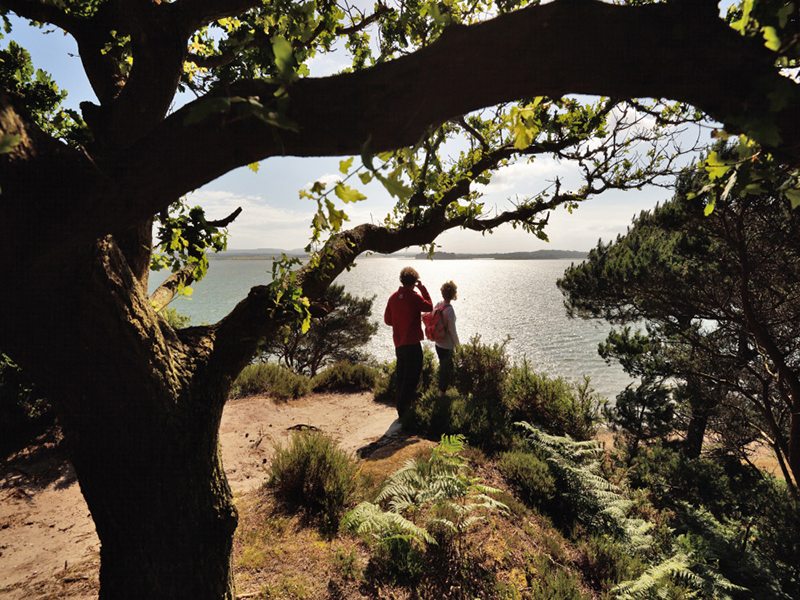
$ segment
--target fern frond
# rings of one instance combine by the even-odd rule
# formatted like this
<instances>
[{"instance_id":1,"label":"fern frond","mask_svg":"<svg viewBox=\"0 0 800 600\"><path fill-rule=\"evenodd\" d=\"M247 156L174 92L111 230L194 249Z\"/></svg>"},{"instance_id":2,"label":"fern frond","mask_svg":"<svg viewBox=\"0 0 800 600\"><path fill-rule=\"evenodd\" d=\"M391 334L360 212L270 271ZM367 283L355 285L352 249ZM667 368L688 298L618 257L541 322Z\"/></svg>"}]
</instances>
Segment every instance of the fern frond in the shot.
<instances>
[{"instance_id":1,"label":"fern frond","mask_svg":"<svg viewBox=\"0 0 800 600\"><path fill-rule=\"evenodd\" d=\"M346 515L341 524L347 530L362 535L369 535L380 540L385 540L399 536L409 536L416 541L423 541L429 544L436 544L434 538L423 528L406 519L400 514L381 510L377 505L367 502L362 502Z\"/></svg>"}]
</instances>

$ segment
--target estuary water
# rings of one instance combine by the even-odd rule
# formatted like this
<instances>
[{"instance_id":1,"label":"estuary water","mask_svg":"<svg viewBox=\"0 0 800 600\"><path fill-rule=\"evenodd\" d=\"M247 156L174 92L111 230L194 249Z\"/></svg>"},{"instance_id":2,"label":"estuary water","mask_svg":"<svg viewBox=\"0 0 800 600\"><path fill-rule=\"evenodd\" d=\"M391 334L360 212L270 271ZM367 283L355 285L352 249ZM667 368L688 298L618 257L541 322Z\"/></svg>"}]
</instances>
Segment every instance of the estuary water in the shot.
<instances>
[{"instance_id":1,"label":"estuary water","mask_svg":"<svg viewBox=\"0 0 800 600\"><path fill-rule=\"evenodd\" d=\"M507 354L515 361L527 360L533 369L550 375L576 381L587 375L598 393L612 401L631 380L617 364L607 365L597 354L598 343L604 340L610 328L607 323L567 318L563 303L563 297L555 282L571 264L572 260L415 260L411 258L383 258L371 257L358 260L354 268L337 279L353 296L374 297L373 318L381 326L366 350L379 361L394 359L391 328L382 323L387 298L399 287L399 272L406 265L414 266L435 302L441 301L440 285L451 279L458 285L458 298L453 304L457 317L457 330L462 344L477 334L485 344L501 343L510 337L506 347ZM217 322L245 297L252 286L270 283L272 262L267 260L211 260L208 275L194 287L191 298L180 298L171 305L179 312L190 317L192 325ZM151 274L151 291L161 280L164 272ZM426 345L432 349L434 343L426 341Z\"/></svg>"}]
</instances>

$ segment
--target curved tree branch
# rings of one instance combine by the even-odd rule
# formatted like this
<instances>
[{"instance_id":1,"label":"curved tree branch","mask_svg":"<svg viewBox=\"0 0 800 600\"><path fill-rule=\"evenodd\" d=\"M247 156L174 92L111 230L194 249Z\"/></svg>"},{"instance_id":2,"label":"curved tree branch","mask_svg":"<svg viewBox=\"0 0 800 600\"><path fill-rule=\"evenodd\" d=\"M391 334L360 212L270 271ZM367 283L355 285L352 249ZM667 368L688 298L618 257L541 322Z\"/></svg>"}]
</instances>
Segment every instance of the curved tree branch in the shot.
<instances>
[{"instance_id":1,"label":"curved tree branch","mask_svg":"<svg viewBox=\"0 0 800 600\"><path fill-rule=\"evenodd\" d=\"M189 264L180 270L172 274L150 295L149 299L155 311L160 312L168 306L182 288L194 282L195 264Z\"/></svg>"},{"instance_id":2,"label":"curved tree branch","mask_svg":"<svg viewBox=\"0 0 800 600\"><path fill-rule=\"evenodd\" d=\"M66 13L56 6L36 1L24 0L4 0L3 4L5 8L10 10L22 18L41 23L46 23L54 25L68 32L72 33L76 27L80 20Z\"/></svg>"},{"instance_id":3,"label":"curved tree branch","mask_svg":"<svg viewBox=\"0 0 800 600\"><path fill-rule=\"evenodd\" d=\"M669 2L636 7L612 5L592 0L560 1L526 8L470 27L451 27L435 43L410 55L354 73L298 81L289 88L288 118L297 125L297 131L273 127L235 105L192 122L191 117L204 111L202 98L171 115L161 125L128 147L93 161L102 175L85 178L70 194L81 209L70 213L51 236L49 247L89 240L151 217L181 196L235 168L278 155L311 156L358 155L367 142L374 153L416 143L431 126L480 108L519 98L541 96L559 97L566 93L613 95L617 97L662 97L686 101L734 127L759 107L769 106L770 91L781 85L799 86L780 76L771 63L774 55L756 41L742 37L719 18L690 20ZM785 160L800 165L800 93L796 93L785 109L774 116L784 142L775 152ZM273 110L275 86L262 82L238 82L216 94L259 99ZM54 182L34 181L32 191L21 186L13 191L24 199L63 195L63 187Z\"/></svg>"}]
</instances>

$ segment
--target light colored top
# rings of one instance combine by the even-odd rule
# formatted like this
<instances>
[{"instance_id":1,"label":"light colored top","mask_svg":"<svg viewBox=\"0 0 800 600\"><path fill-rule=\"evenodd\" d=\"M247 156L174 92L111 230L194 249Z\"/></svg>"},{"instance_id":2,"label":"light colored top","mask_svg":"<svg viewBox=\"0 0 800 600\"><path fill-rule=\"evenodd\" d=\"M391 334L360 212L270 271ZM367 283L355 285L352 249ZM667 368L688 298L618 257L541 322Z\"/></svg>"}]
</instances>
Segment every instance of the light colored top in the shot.
<instances>
[{"instance_id":1,"label":"light colored top","mask_svg":"<svg viewBox=\"0 0 800 600\"><path fill-rule=\"evenodd\" d=\"M441 301L436 305L435 309L440 309L445 322L446 335L444 339L436 342L436 346L450 350L460 344L456 328L456 317L454 309L449 301Z\"/></svg>"}]
</instances>

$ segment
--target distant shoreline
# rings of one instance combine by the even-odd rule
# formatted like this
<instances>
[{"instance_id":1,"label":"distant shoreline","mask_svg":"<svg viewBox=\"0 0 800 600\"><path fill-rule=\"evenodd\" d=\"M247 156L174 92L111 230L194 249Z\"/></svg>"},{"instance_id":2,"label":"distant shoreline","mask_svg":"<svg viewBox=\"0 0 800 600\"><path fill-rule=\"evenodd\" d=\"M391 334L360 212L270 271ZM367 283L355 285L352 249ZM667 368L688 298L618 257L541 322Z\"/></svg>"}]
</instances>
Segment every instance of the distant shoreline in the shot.
<instances>
[{"instance_id":1,"label":"distant shoreline","mask_svg":"<svg viewBox=\"0 0 800 600\"><path fill-rule=\"evenodd\" d=\"M542 260L565 259L578 259L582 260L587 258L588 252L564 250L540 250L532 252L492 253L481 254L465 253L456 253L438 252L433 255L432 260L474 260L478 259L509 260ZM428 259L428 253L420 253L415 256L416 260Z\"/></svg>"},{"instance_id":2,"label":"distant shoreline","mask_svg":"<svg viewBox=\"0 0 800 600\"><path fill-rule=\"evenodd\" d=\"M433 255L433 260L541 260L568 259L583 260L587 258L588 252L565 250L540 250L531 252L489 253L482 254L474 253L459 253L437 252ZM310 257L305 252L298 250L285 251L277 249L254 249L252 250L231 250L209 255L209 260L280 260L284 253L287 257L306 260ZM378 258L401 259L413 258L417 260L428 259L428 253L423 252L419 253L401 253L390 255L373 254L368 257L359 257L359 260L366 258Z\"/></svg>"}]
</instances>

